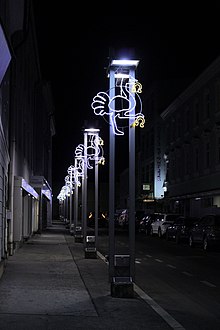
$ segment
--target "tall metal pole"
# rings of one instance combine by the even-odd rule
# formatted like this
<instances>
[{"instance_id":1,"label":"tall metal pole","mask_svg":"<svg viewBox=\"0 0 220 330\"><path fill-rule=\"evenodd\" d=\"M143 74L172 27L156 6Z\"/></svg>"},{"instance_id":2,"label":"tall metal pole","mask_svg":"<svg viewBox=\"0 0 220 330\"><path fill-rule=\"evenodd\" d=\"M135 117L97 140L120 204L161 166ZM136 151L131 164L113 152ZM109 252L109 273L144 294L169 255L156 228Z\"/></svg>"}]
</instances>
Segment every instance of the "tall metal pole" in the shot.
<instances>
[{"instance_id":1,"label":"tall metal pole","mask_svg":"<svg viewBox=\"0 0 220 330\"><path fill-rule=\"evenodd\" d=\"M74 227L76 230L76 226L78 225L78 178L79 177L75 178L75 187L74 202ZM77 168L77 159L75 159L74 166L75 164L75 168ZM77 175L77 173L74 174Z\"/></svg>"},{"instance_id":2,"label":"tall metal pole","mask_svg":"<svg viewBox=\"0 0 220 330\"><path fill-rule=\"evenodd\" d=\"M83 241L84 243L84 231L86 231L86 229L84 229L84 212L85 204L84 200L85 192L84 194L85 190L85 173L83 173L82 179L82 183L81 198L81 223L82 229ZM84 169L84 159L83 161L83 171Z\"/></svg>"},{"instance_id":3,"label":"tall metal pole","mask_svg":"<svg viewBox=\"0 0 220 330\"><path fill-rule=\"evenodd\" d=\"M70 197L69 210L70 224L70 228L71 230L72 222L72 207L73 191L72 176L72 170L70 170L70 175L69 173L70 177Z\"/></svg>"},{"instance_id":4,"label":"tall metal pole","mask_svg":"<svg viewBox=\"0 0 220 330\"><path fill-rule=\"evenodd\" d=\"M97 247L98 233L98 172L99 162L98 164L99 156L97 152L95 159L95 243ZM97 137L99 136L98 132L97 134L96 132Z\"/></svg>"},{"instance_id":5,"label":"tall metal pole","mask_svg":"<svg viewBox=\"0 0 220 330\"><path fill-rule=\"evenodd\" d=\"M135 108L134 106L132 112L131 110L131 115L129 119L129 238L130 260L130 276L132 277L132 281L134 282L135 270L135 127L134 122L135 112ZM131 67L130 70L129 75L133 78L135 78L135 70ZM130 94L130 100L131 104L133 103L133 99ZM130 92L132 93L131 89ZM133 114L133 119L132 117Z\"/></svg>"},{"instance_id":6,"label":"tall metal pole","mask_svg":"<svg viewBox=\"0 0 220 330\"><path fill-rule=\"evenodd\" d=\"M88 136L87 132L84 131L84 168L84 183L83 200L83 206L84 204L83 211L83 231L84 241L84 245L86 248L86 244L87 226L87 150L88 140Z\"/></svg>"},{"instance_id":7,"label":"tall metal pole","mask_svg":"<svg viewBox=\"0 0 220 330\"><path fill-rule=\"evenodd\" d=\"M113 129L111 125L109 125L109 279L111 283L114 275L114 265L115 245L115 226L114 222L115 206L115 135ZM109 84L110 82L109 94L110 100L111 98L112 100L115 95L115 71L112 67L110 70ZM113 107L114 109L114 104Z\"/></svg>"},{"instance_id":8,"label":"tall metal pole","mask_svg":"<svg viewBox=\"0 0 220 330\"><path fill-rule=\"evenodd\" d=\"M65 222L66 224L67 220L67 196L65 196L64 203L64 211L65 217L64 215Z\"/></svg>"}]
</instances>

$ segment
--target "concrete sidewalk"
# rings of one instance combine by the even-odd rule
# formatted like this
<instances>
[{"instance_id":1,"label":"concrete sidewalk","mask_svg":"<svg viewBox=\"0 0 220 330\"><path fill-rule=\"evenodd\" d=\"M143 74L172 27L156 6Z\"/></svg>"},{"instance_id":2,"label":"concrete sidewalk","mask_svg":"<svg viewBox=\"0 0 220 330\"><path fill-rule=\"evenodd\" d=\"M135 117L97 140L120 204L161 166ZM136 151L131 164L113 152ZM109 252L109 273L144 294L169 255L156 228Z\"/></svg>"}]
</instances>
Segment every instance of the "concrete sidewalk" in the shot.
<instances>
[{"instance_id":1,"label":"concrete sidewalk","mask_svg":"<svg viewBox=\"0 0 220 330\"><path fill-rule=\"evenodd\" d=\"M40 235L36 234L30 239L12 256L7 260L6 268L0 280L0 330L32 330L39 329L43 330L70 329L143 329L173 329L148 303L135 292L134 298L115 298L110 295L110 284L108 280L108 266L98 255L97 259L85 259L83 243L76 243L74 238L62 223L57 222Z\"/></svg>"}]
</instances>

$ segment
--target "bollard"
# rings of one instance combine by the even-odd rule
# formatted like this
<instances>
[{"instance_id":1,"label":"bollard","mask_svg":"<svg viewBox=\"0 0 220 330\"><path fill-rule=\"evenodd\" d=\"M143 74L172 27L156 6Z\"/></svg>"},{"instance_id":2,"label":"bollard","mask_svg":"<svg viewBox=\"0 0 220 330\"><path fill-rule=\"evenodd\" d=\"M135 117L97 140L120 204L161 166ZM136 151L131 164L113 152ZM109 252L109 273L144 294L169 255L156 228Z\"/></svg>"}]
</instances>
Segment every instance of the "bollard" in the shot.
<instances>
[{"instance_id":1,"label":"bollard","mask_svg":"<svg viewBox=\"0 0 220 330\"><path fill-rule=\"evenodd\" d=\"M82 227L80 226L76 226L75 231L74 235L75 233L75 242L83 243L81 242L83 242Z\"/></svg>"},{"instance_id":2,"label":"bollard","mask_svg":"<svg viewBox=\"0 0 220 330\"><path fill-rule=\"evenodd\" d=\"M95 236L86 236L86 240L85 253L85 258L93 258L93 259L97 257L97 253L95 243L96 243L95 238Z\"/></svg>"},{"instance_id":3,"label":"bollard","mask_svg":"<svg viewBox=\"0 0 220 330\"><path fill-rule=\"evenodd\" d=\"M111 286L111 294L113 297L128 298L133 298L134 294L132 277L130 275L130 255L115 255L114 258L114 275L112 279Z\"/></svg>"}]
</instances>

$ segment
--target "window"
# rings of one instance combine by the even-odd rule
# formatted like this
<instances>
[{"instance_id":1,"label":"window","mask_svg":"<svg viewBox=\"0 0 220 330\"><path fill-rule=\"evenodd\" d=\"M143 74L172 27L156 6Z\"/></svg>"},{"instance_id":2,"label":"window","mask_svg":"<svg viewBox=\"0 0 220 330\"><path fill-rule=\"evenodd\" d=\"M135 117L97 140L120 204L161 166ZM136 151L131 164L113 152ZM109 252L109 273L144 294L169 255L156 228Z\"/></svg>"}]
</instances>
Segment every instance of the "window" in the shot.
<instances>
[{"instance_id":1,"label":"window","mask_svg":"<svg viewBox=\"0 0 220 330\"><path fill-rule=\"evenodd\" d=\"M188 132L190 128L190 113L188 107L185 114L185 131Z\"/></svg>"},{"instance_id":2,"label":"window","mask_svg":"<svg viewBox=\"0 0 220 330\"><path fill-rule=\"evenodd\" d=\"M206 168L209 168L210 164L210 144L208 141L206 144Z\"/></svg>"},{"instance_id":3,"label":"window","mask_svg":"<svg viewBox=\"0 0 220 330\"><path fill-rule=\"evenodd\" d=\"M216 82L215 91L215 97L216 103L215 101L216 105L215 110L216 112L220 112L220 81L218 81Z\"/></svg>"},{"instance_id":4,"label":"window","mask_svg":"<svg viewBox=\"0 0 220 330\"><path fill-rule=\"evenodd\" d=\"M195 150L195 171L196 173L199 169L199 151L197 147Z\"/></svg>"},{"instance_id":5,"label":"window","mask_svg":"<svg viewBox=\"0 0 220 330\"><path fill-rule=\"evenodd\" d=\"M218 135L217 140L217 151L216 155L217 159L216 160L218 165L220 162L220 138Z\"/></svg>"},{"instance_id":6,"label":"window","mask_svg":"<svg viewBox=\"0 0 220 330\"><path fill-rule=\"evenodd\" d=\"M201 206L205 208L210 207L212 207L213 206L212 197L206 197L208 198L203 198L201 201Z\"/></svg>"},{"instance_id":7,"label":"window","mask_svg":"<svg viewBox=\"0 0 220 330\"><path fill-rule=\"evenodd\" d=\"M173 143L176 139L176 120L174 117L171 119L172 123L172 141Z\"/></svg>"},{"instance_id":8,"label":"window","mask_svg":"<svg viewBox=\"0 0 220 330\"><path fill-rule=\"evenodd\" d=\"M194 106L195 116L195 126L199 126L199 102L197 99Z\"/></svg>"},{"instance_id":9,"label":"window","mask_svg":"<svg viewBox=\"0 0 220 330\"><path fill-rule=\"evenodd\" d=\"M210 102L211 104L210 99L210 94L208 91L205 96L205 119L209 119L210 117Z\"/></svg>"},{"instance_id":10,"label":"window","mask_svg":"<svg viewBox=\"0 0 220 330\"><path fill-rule=\"evenodd\" d=\"M181 137L181 127L182 121L180 116L178 116L177 127L177 137Z\"/></svg>"},{"instance_id":11,"label":"window","mask_svg":"<svg viewBox=\"0 0 220 330\"><path fill-rule=\"evenodd\" d=\"M185 174L188 175L189 175L190 171L190 157L189 148L187 147L185 151Z\"/></svg>"}]
</instances>

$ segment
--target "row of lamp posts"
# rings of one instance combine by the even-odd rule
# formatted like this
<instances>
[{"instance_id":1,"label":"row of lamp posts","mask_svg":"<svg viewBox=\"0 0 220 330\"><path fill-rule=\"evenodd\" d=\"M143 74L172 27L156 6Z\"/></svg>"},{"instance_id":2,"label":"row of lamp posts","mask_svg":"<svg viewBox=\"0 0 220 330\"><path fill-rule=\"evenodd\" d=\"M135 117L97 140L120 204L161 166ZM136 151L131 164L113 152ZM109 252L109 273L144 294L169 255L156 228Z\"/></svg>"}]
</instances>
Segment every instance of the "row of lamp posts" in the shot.
<instances>
[{"instance_id":1,"label":"row of lamp posts","mask_svg":"<svg viewBox=\"0 0 220 330\"><path fill-rule=\"evenodd\" d=\"M98 235L98 164L104 164L103 140L99 137L99 129L84 129L84 144L79 144L75 150L75 158L74 165L72 165L67 169L68 174L65 178L65 183L58 196L61 203L64 203L65 214L69 220L70 231L75 237L76 241L80 242L84 242L85 252L85 256L88 258L96 258L96 243ZM95 169L95 235L87 235L87 170ZM78 207L79 203L79 187L81 187L81 194L82 204L81 213L80 216ZM72 212L73 208L74 210L74 218ZM73 203L73 197L74 199L74 206Z\"/></svg>"},{"instance_id":2,"label":"row of lamp posts","mask_svg":"<svg viewBox=\"0 0 220 330\"><path fill-rule=\"evenodd\" d=\"M133 297L134 290L133 286L135 278L135 126L144 127L145 120L142 110L141 100L139 95L142 91L142 87L135 77L135 71L139 62L138 60L112 60L109 65L108 71L109 83L109 92L100 92L94 97L91 105L95 115L101 116L109 122L109 231L109 252L108 256L109 268L109 279L111 286L111 295L117 297ZM84 242L85 258L96 258L96 245L98 234L98 166L99 162L104 162L103 150L102 145L103 141L99 136L99 129L84 129L84 144L80 144L75 151L75 163L68 168L68 176L65 178L66 184L62 189L58 197L62 201L65 194L70 197L69 207L70 225L75 236L75 240ZM129 222L129 235L128 254L117 254L115 243L115 136L124 135L124 130L120 127L120 122L128 120L129 138L129 206L128 210ZM95 235L91 236L87 236L87 171L94 168L95 172ZM78 223L78 189L81 185L82 206L81 221ZM74 189L74 221L72 224L72 195Z\"/></svg>"}]
</instances>

